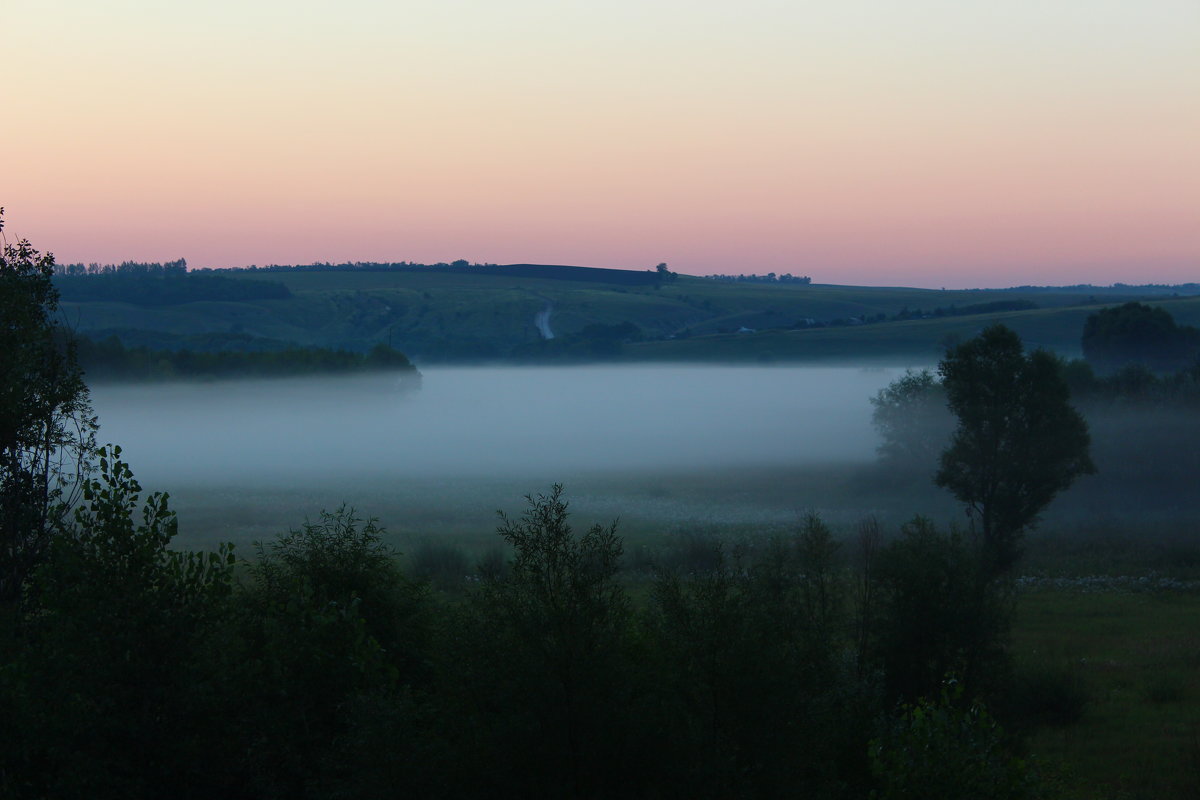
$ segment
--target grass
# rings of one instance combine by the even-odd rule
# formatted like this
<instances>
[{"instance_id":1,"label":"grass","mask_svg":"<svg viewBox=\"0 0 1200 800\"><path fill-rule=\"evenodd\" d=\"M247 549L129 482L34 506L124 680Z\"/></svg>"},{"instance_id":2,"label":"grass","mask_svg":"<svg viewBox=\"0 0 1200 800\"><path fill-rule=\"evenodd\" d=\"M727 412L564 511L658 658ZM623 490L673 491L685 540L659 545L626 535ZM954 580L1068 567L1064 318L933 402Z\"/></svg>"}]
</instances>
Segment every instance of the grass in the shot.
<instances>
[{"instance_id":1,"label":"grass","mask_svg":"<svg viewBox=\"0 0 1200 800\"><path fill-rule=\"evenodd\" d=\"M1041 727L1030 738L1030 750L1038 756L1063 766L1075 797L1104 799L1179 798L1200 796L1200 594L1183 592L1149 593L1112 591L1096 592L1057 589L1025 592L1020 596L1013 645L1019 671L1043 669L1046 664L1072 665L1086 689L1087 700L1077 721Z\"/></svg>"},{"instance_id":2,"label":"grass","mask_svg":"<svg viewBox=\"0 0 1200 800\"><path fill-rule=\"evenodd\" d=\"M1030 347L1043 347L1068 356L1080 356L1079 343L1085 321L1099 306L1085 306L1041 308L1035 310L889 322L865 325L789 330L766 330L753 333L704 336L681 340L645 342L629 347L629 357L635 360L732 362L847 361L878 360L894 363L898 357L916 363L930 363L940 357L948 340L972 338L990 324L1001 323L1014 329ZM1180 324L1200 324L1200 298L1186 298L1151 302L1166 307Z\"/></svg>"}]
</instances>

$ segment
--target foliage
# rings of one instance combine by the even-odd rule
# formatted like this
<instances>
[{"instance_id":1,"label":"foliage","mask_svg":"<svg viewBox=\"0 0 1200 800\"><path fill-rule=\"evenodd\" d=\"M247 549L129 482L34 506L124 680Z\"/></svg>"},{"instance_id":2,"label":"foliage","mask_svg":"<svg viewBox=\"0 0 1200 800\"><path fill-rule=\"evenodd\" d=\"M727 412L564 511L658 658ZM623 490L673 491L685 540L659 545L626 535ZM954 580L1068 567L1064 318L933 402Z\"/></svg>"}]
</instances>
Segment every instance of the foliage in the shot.
<instances>
[{"instance_id":1,"label":"foliage","mask_svg":"<svg viewBox=\"0 0 1200 800\"><path fill-rule=\"evenodd\" d=\"M54 539L47 559L32 576L26 635L30 638L17 667L24 677L14 727L24 734L16 745L15 774L47 796L161 797L186 773L201 766L191 762L189 746L203 712L195 703L207 679L191 670L231 588L233 553L227 544L210 553L179 552L167 549L178 525L163 493L147 497L136 520L141 488L115 446L99 451L99 477L83 484L83 504L75 510L74 523Z\"/></svg>"},{"instance_id":2,"label":"foliage","mask_svg":"<svg viewBox=\"0 0 1200 800\"><path fill-rule=\"evenodd\" d=\"M767 797L792 792L821 794L856 775L866 742L860 738L871 712L874 689L871 681L861 682L851 659L843 601L846 589L832 533L816 514L808 514L792 536L775 540L751 563L744 554L720 555L715 566L685 577L663 572L655 582L650 613L657 672L654 681L672 750L664 756L674 777L672 787L681 796L716 797Z\"/></svg>"},{"instance_id":3,"label":"foliage","mask_svg":"<svg viewBox=\"0 0 1200 800\"><path fill-rule=\"evenodd\" d=\"M134 514L142 488L127 464L121 460L121 447L108 445L97 453L100 476L83 483L83 504L74 510L74 524L53 541L51 563L38 573L36 599L41 610L54 610L68 604L92 604L97 598L88 594L99 591L111 602L137 604L153 599L156 607L172 606L183 607L199 603L208 592L227 592L233 560L231 545L221 545L215 553L181 552L167 549L177 532L176 514L168 508L168 494L155 492L148 497L141 509L142 523L135 524Z\"/></svg>"},{"instance_id":4,"label":"foliage","mask_svg":"<svg viewBox=\"0 0 1200 800\"><path fill-rule=\"evenodd\" d=\"M425 681L429 629L424 592L399 573L394 552L381 541L383 532L372 519L363 520L345 506L272 541L256 545L258 558L249 568L251 583L240 596L230 635L212 668L222 674L226 692L238 699L231 711L232 728L222 745L231 764L227 774L247 783L220 787L222 794L237 790L261 797L325 797L346 780L352 766L366 768L343 744L369 709L365 699L373 697L390 710L405 708L406 698ZM405 754L393 751L392 758L402 759Z\"/></svg>"},{"instance_id":5,"label":"foliage","mask_svg":"<svg viewBox=\"0 0 1200 800\"><path fill-rule=\"evenodd\" d=\"M1200 364L1172 373L1158 373L1142 363L1130 363L1104 375L1098 375L1089 362L1082 359L1061 362L1061 370L1073 398L1078 398L1091 412L1106 405L1148 409L1193 408L1200 404Z\"/></svg>"},{"instance_id":6,"label":"foliage","mask_svg":"<svg viewBox=\"0 0 1200 800\"><path fill-rule=\"evenodd\" d=\"M410 558L412 574L418 579L428 581L440 590L451 590L461 588L473 571L466 553L460 546L431 539L424 539L418 543Z\"/></svg>"},{"instance_id":7,"label":"foliage","mask_svg":"<svg viewBox=\"0 0 1200 800\"><path fill-rule=\"evenodd\" d=\"M957 674L971 692L984 693L1004 683L1008 665L1004 647L1010 621L1012 597L1007 584L988 579L981 569L979 551L958 532L940 533L930 520L918 516L903 526L901 537L881 550L876 571L880 610L875 637L876 654L882 664L889 698L910 700L935 693L945 674Z\"/></svg>"},{"instance_id":8,"label":"foliage","mask_svg":"<svg viewBox=\"0 0 1200 800\"><path fill-rule=\"evenodd\" d=\"M616 533L616 521L607 526L595 525L577 540L568 521L568 504L562 498L562 485L555 484L550 494L526 497L530 507L516 520L498 511L502 523L498 532L514 551L510 574L505 581L488 587L498 600L510 602L510 610L520 626L543 630L557 630L550 647L567 658L597 650L599 641L612 635L619 627L627 605L623 592L614 581L624 546Z\"/></svg>"},{"instance_id":9,"label":"foliage","mask_svg":"<svg viewBox=\"0 0 1200 800\"><path fill-rule=\"evenodd\" d=\"M397 566L397 554L382 541L383 531L374 519L362 520L353 509L344 506L333 512L321 512L320 518L284 535L269 544L255 543L258 557L250 571L258 598L272 608L290 611L304 606L304 613L334 611L339 618L363 622L367 636L383 648L392 664L410 671L418 667L414 656L410 657L411 624L420 613L424 602L422 589L408 581Z\"/></svg>"},{"instance_id":10,"label":"foliage","mask_svg":"<svg viewBox=\"0 0 1200 800\"><path fill-rule=\"evenodd\" d=\"M938 306L931 311L926 311L920 308L910 309L906 306L891 318L895 320L918 319L936 317L959 316L1014 311L1025 311L1037 309L1038 304L1030 300L998 300L984 303L975 303L960 307L954 304L947 307Z\"/></svg>"},{"instance_id":11,"label":"foliage","mask_svg":"<svg viewBox=\"0 0 1200 800\"><path fill-rule=\"evenodd\" d=\"M993 325L974 338L950 349L938 366L950 409L959 420L949 446L942 454L935 482L953 493L980 524L986 567L996 575L1007 573L1018 559L1022 530L1035 523L1044 507L1079 476L1095 472L1089 453L1090 438L1085 420L1070 404L1069 392L1055 357L1041 349L1025 355L1019 336L1002 325Z\"/></svg>"},{"instance_id":12,"label":"foliage","mask_svg":"<svg viewBox=\"0 0 1200 800\"><path fill-rule=\"evenodd\" d=\"M880 737L870 744L871 770L878 783L876 800L899 800L903 798L926 797L944 800L1030 800L1052 796L1049 789L1039 776L1033 764L1014 755L1003 730L980 702L967 702L959 685L950 680L937 700L923 699L902 706Z\"/></svg>"},{"instance_id":13,"label":"foliage","mask_svg":"<svg viewBox=\"0 0 1200 800\"><path fill-rule=\"evenodd\" d=\"M630 769L640 759L634 731L619 726L631 703L630 618L628 599L616 578L623 547L615 525L595 525L581 536L574 535L561 485L555 484L550 493L527 497L528 507L517 519L500 512L499 534L514 550L507 574L486 576L470 600L469 613L457 622L454 684L471 689L458 698L466 726L459 734L481 766L479 792L527 796L598 796L618 794L630 774L612 767L623 762Z\"/></svg>"},{"instance_id":14,"label":"foliage","mask_svg":"<svg viewBox=\"0 0 1200 800\"><path fill-rule=\"evenodd\" d=\"M1167 310L1135 302L1130 302L1116 307L1106 308L1089 315L1084 326L1081 343L1085 358L1102 372L1110 373L1132 364L1142 365L1154 371L1165 372L1180 370L1194 365L1200 352L1200 328L1178 325Z\"/></svg>"},{"instance_id":15,"label":"foliage","mask_svg":"<svg viewBox=\"0 0 1200 800\"><path fill-rule=\"evenodd\" d=\"M55 527L61 523L77 494L94 442L96 422L89 403L89 396L68 338L54 319L58 298L51 281L54 255L40 253L24 238L11 245L5 238L0 259L0 488L0 606L18 600L25 580L43 557ZM0 233L3 229L3 211L0 207Z\"/></svg>"},{"instance_id":16,"label":"foliage","mask_svg":"<svg viewBox=\"0 0 1200 800\"><path fill-rule=\"evenodd\" d=\"M196 583L176 576L170 562L199 558L166 550L174 519L160 496L138 503L136 483L110 451L75 532L56 545L31 584L30 615L0 653L0 796L374 798L402 791L419 797L810 797L1044 797L1036 772L976 698L1034 724L1069 724L1078 707L1057 676L1023 672L1010 683L1003 648L1013 598L1006 581L982 580L977 540L917 519L877 555L870 525L864 534L863 587L852 587L837 536L812 513L791 534L697 561L689 573L659 575L652 586L633 584L640 608L627 596L612 525L575 535L559 490L534 498L520 519L502 518L501 532L514 549L510 571L489 570L471 594L430 598L402 575L379 527L341 508L261 547L242 584L232 584L228 555ZM1096 704L1145 682L1156 742L1179 742L1164 714L1194 693L1185 640L1163 681L1147 682L1162 647L1136 647L1147 663L1113 668L1116 650L1086 650L1087 662L1047 641L1036 645L1096 680L1119 668L1127 689L1096 692ZM1195 605L1141 597L1138 625L1154 624L1139 640L1162 642ZM1049 636L1107 635L1112 616L1076 612L1068 631L1057 613L1037 615ZM946 673L958 674L963 690L936 697ZM849 614L854 596L875 610Z\"/></svg>"},{"instance_id":17,"label":"foliage","mask_svg":"<svg viewBox=\"0 0 1200 800\"><path fill-rule=\"evenodd\" d=\"M909 370L904 376L891 383L870 400L873 406L872 422L882 439L879 449L880 456L893 467L900 470L933 471L937 458L953 430L953 419L946 407L945 395L941 385L928 370L916 372Z\"/></svg>"}]
</instances>

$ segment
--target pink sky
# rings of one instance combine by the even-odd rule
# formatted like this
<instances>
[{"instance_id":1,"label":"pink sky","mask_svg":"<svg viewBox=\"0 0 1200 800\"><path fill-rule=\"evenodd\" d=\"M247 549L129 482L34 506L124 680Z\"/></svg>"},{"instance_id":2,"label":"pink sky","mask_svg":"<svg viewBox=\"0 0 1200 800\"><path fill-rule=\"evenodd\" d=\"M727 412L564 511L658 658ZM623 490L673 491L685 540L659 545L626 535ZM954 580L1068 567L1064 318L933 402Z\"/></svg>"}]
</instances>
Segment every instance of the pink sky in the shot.
<instances>
[{"instance_id":1,"label":"pink sky","mask_svg":"<svg viewBox=\"0 0 1200 800\"><path fill-rule=\"evenodd\" d=\"M648 268L662 260L684 273L792 271L820 282L933 286L1200 281L1200 5L1191 0L1017 0L1004 4L851 0L845 3L549 2L326 3L221 0L200 6L132 0L13 0L0 62L9 117L0 146L0 204L7 207L8 231L56 253L60 262L187 259L193 267L366 260L533 262Z\"/></svg>"}]
</instances>

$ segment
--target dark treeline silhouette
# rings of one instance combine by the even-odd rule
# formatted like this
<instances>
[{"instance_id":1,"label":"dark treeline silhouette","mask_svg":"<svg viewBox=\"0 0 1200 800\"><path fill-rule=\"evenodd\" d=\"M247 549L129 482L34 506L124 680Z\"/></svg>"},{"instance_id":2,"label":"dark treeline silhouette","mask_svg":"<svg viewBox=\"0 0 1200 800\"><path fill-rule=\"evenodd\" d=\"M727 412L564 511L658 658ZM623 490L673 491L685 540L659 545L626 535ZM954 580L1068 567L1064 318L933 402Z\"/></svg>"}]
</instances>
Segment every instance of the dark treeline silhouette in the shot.
<instances>
[{"instance_id":1,"label":"dark treeline silhouette","mask_svg":"<svg viewBox=\"0 0 1200 800\"><path fill-rule=\"evenodd\" d=\"M1156 372L1142 364L1130 364L1107 374L1098 374L1087 360L1076 359L1062 363L1063 375L1071 387L1072 395L1088 406L1098 408L1115 405L1186 409L1200 405L1200 365L1165 373Z\"/></svg>"},{"instance_id":2,"label":"dark treeline silhouette","mask_svg":"<svg viewBox=\"0 0 1200 800\"><path fill-rule=\"evenodd\" d=\"M1080 294L1105 295L1187 296L1200 294L1200 283L1168 284L1127 284L1118 282L1110 285L1102 286L1090 284L1081 284L1062 286L1048 286L1024 285L999 289L970 289L965 291L984 291L1045 292L1060 293L1064 292Z\"/></svg>"},{"instance_id":3,"label":"dark treeline silhouette","mask_svg":"<svg viewBox=\"0 0 1200 800\"><path fill-rule=\"evenodd\" d=\"M772 271L764 275L750 274L740 274L736 275L726 274L714 274L699 276L706 279L723 282L773 283L784 283L802 285L809 285L813 280L808 276L793 276L790 272L778 275Z\"/></svg>"},{"instance_id":4,"label":"dark treeline silhouette","mask_svg":"<svg viewBox=\"0 0 1200 800\"><path fill-rule=\"evenodd\" d=\"M158 300L152 287L159 286L159 293L172 298L186 296L185 288L190 286L197 295L221 293L219 277L233 282L239 274L265 272L409 272L455 274L473 274L637 286L660 285L678 277L663 264L651 270L637 270L563 265L471 263L465 260L428 264L413 262L323 262L299 265L273 265L223 269L189 268L183 258L175 262L159 263L125 262L116 265L84 264L56 265L56 282L64 299L78 301L125 298L112 296L123 293L150 298L145 300L128 300L145 304L164 304L170 302L188 302L187 299ZM279 299L291 296L282 283L263 281L237 281L252 286L244 296L198 296L193 299ZM106 282L77 280L97 277L108 278ZM231 293L237 291L224 283L224 292ZM160 278L160 283L150 282L149 278ZM172 287L172 291L163 290L164 285Z\"/></svg>"},{"instance_id":5,"label":"dark treeline silhouette","mask_svg":"<svg viewBox=\"0 0 1200 800\"><path fill-rule=\"evenodd\" d=\"M249 378L294 376L318 374L342 374L375 371L399 372L419 382L420 374L404 354L385 344L378 344L365 353L317 347L286 346L267 350L231 350L197 351L189 349L162 350L143 347L126 347L115 334L97 342L83 335L77 337L75 345L79 364L90 381L118 381L161 380L188 378Z\"/></svg>"},{"instance_id":6,"label":"dark treeline silhouette","mask_svg":"<svg viewBox=\"0 0 1200 800\"><path fill-rule=\"evenodd\" d=\"M1166 309L1135 302L1131 302L1117 307L1103 309L1089 316L1086 322L1081 341L1086 360L1101 372L1110 373L1130 365L1139 365L1158 372L1178 371L1196 365L1200 354L1200 328L1178 325Z\"/></svg>"},{"instance_id":7,"label":"dark treeline silhouette","mask_svg":"<svg viewBox=\"0 0 1200 800\"><path fill-rule=\"evenodd\" d=\"M886 797L1042 797L1035 768L982 706L984 700L1017 729L1023 722L1006 690L1003 638L1008 601L1003 591L979 595L976 546L963 536L914 519L891 544L866 520L852 549L840 544L819 517L808 515L794 532L750 551L717 549L706 565L684 570L663 567L645 591L630 592L616 523L574 532L561 488L530 498L523 514L502 518L498 532L512 553L507 562L486 561L439 592L405 574L376 524L342 508L259 546L242 562L228 545L208 554L172 550L176 520L163 495L145 497L117 449L109 448L80 506L27 583L22 605L5 610L0 688L0 791L11 797L379 797L399 790L418 797Z\"/></svg>"},{"instance_id":8,"label":"dark treeline silhouette","mask_svg":"<svg viewBox=\"0 0 1200 800\"><path fill-rule=\"evenodd\" d=\"M303 265L270 265L263 267L234 268L222 271L237 272L415 272L451 274L471 274L602 283L636 286L655 285L663 282L664 277L659 270L638 270L562 265L469 263L465 259L448 263L425 264L414 262L348 262L336 264L326 262Z\"/></svg>"},{"instance_id":9,"label":"dark treeline silhouette","mask_svg":"<svg viewBox=\"0 0 1200 800\"><path fill-rule=\"evenodd\" d=\"M1029 300L1014 300L1012 301L997 301L959 306L952 304L946 307L936 307L930 310L904 308L889 317L886 313L866 314L855 317L846 317L823 320L812 318L801 319L789 327L793 329L853 326L895 321L989 314L998 312L1031 310L1039 307Z\"/></svg>"},{"instance_id":10,"label":"dark treeline silhouette","mask_svg":"<svg viewBox=\"0 0 1200 800\"><path fill-rule=\"evenodd\" d=\"M186 258L168 262L140 262L126 261L119 264L80 263L64 264L55 264L54 271L55 276L119 275L180 275L188 273Z\"/></svg>"},{"instance_id":11,"label":"dark treeline silhouette","mask_svg":"<svg viewBox=\"0 0 1200 800\"><path fill-rule=\"evenodd\" d=\"M947 307L937 307L929 311L925 311L920 308L911 310L905 307L891 318L898 320L970 315L1014 311L1020 311L1037 309L1038 305L1032 301L1024 300L1013 300L1011 301L993 301L984 303L972 304L960 307L953 304Z\"/></svg>"}]
</instances>

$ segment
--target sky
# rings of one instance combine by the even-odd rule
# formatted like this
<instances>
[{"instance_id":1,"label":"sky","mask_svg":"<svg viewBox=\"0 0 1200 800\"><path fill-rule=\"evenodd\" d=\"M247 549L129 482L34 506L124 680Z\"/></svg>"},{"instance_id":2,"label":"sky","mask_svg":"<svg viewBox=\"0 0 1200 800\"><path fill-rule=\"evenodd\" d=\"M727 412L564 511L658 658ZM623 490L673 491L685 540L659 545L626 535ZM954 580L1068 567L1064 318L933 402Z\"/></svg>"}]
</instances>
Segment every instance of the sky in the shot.
<instances>
[{"instance_id":1,"label":"sky","mask_svg":"<svg viewBox=\"0 0 1200 800\"><path fill-rule=\"evenodd\" d=\"M637 0L404 0L209 0L204 3L119 0L1 0L6 31L0 53L0 193L9 237L25 237L63 263L186 260L192 267L359 261L546 263L647 269L662 261L687 274L788 272L826 283L949 287L1200 281L1200 3L1195 0L788 0Z\"/></svg>"}]
</instances>

